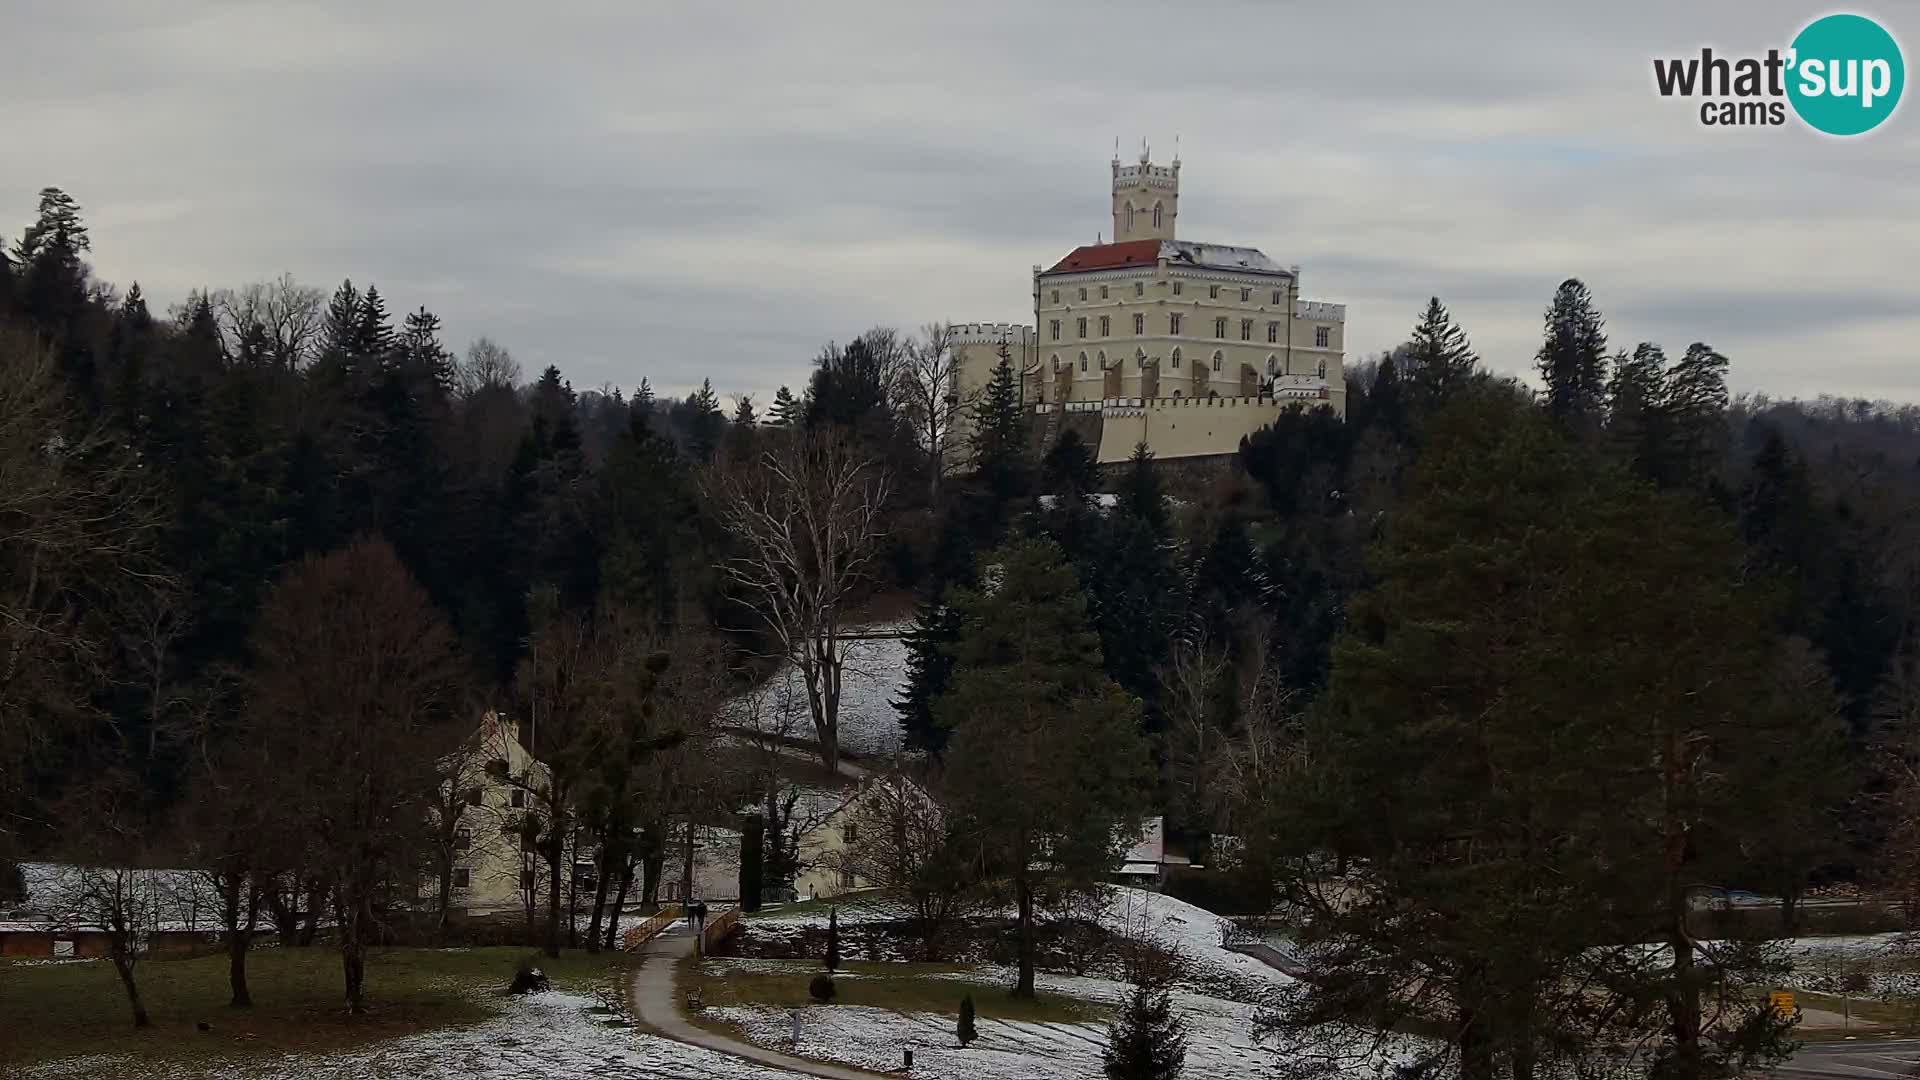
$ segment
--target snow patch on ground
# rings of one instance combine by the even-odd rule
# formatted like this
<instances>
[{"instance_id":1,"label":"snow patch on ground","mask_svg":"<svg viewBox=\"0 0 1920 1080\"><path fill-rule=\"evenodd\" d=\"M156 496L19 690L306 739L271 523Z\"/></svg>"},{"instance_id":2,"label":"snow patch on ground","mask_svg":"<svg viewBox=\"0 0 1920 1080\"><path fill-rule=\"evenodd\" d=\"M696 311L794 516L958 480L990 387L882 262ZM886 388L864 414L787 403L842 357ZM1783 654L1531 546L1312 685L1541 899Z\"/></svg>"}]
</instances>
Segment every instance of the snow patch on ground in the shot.
<instances>
[{"instance_id":1,"label":"snow patch on ground","mask_svg":"<svg viewBox=\"0 0 1920 1080\"><path fill-rule=\"evenodd\" d=\"M838 716L838 740L841 748L857 754L884 756L899 752L905 746L905 734L892 701L903 695L907 677L907 648L903 637L889 636L845 642L841 700ZM767 682L728 706L730 722L768 732L780 732L811 743L814 739L803 678L796 666L784 662ZM904 623L890 623L852 628L853 633L899 635L909 627Z\"/></svg>"},{"instance_id":2,"label":"snow patch on ground","mask_svg":"<svg viewBox=\"0 0 1920 1080\"><path fill-rule=\"evenodd\" d=\"M606 1015L590 1013L597 1001L584 995L552 992L507 1000L498 1015L469 1028L431 1032L382 1042L359 1050L325 1055L295 1054L257 1062L209 1064L203 1072L176 1066L162 1074L170 1079L205 1076L236 1077L246 1080L310 1080L336 1077L435 1080L589 1080L795 1080L800 1074L766 1067L607 1023ZM95 1055L37 1067L23 1074L36 1080L79 1080L108 1070L132 1071L134 1060ZM140 1071L155 1072L142 1063Z\"/></svg>"}]
</instances>

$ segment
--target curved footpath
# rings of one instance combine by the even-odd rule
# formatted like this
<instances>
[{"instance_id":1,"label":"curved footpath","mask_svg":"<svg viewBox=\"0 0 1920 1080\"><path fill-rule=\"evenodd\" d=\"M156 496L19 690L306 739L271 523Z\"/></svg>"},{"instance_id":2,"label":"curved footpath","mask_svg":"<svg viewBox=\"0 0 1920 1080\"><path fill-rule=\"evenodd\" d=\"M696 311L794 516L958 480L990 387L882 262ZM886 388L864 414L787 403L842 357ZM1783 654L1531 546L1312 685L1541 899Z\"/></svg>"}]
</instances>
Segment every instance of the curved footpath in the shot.
<instances>
[{"instance_id":1,"label":"curved footpath","mask_svg":"<svg viewBox=\"0 0 1920 1080\"><path fill-rule=\"evenodd\" d=\"M631 1000L637 1022L663 1037L760 1064L826 1080L872 1080L881 1074L794 1057L698 1027L684 1019L676 1005L679 995L676 972L679 961L696 953L697 939L683 920L664 931L640 947L641 962L631 981Z\"/></svg>"}]
</instances>

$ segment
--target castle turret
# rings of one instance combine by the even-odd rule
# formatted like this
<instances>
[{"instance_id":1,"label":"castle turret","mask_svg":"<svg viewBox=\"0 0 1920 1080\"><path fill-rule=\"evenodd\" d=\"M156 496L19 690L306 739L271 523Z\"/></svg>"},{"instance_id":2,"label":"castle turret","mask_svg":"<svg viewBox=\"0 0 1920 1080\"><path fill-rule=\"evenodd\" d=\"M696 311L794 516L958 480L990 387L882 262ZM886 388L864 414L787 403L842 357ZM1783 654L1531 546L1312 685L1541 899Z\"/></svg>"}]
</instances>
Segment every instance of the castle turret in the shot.
<instances>
[{"instance_id":1,"label":"castle turret","mask_svg":"<svg viewBox=\"0 0 1920 1080\"><path fill-rule=\"evenodd\" d=\"M1123 165L1117 154L1112 161L1112 193L1113 235L1115 243L1153 239L1170 241L1176 238L1175 227L1178 209L1180 161L1176 156L1170 166L1156 166L1151 163L1147 147L1144 143L1137 164Z\"/></svg>"}]
</instances>

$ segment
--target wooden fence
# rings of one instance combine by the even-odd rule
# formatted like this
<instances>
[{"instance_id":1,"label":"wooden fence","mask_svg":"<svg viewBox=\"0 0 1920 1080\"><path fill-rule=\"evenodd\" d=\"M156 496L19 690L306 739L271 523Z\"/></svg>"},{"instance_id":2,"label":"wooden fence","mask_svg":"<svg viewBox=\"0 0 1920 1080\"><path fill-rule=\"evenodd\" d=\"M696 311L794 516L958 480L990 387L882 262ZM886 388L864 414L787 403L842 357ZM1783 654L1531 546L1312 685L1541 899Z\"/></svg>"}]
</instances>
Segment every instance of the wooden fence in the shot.
<instances>
[{"instance_id":1,"label":"wooden fence","mask_svg":"<svg viewBox=\"0 0 1920 1080\"><path fill-rule=\"evenodd\" d=\"M669 905L662 908L659 912L642 923L627 930L622 936L623 948L627 951L635 950L683 916L679 905Z\"/></svg>"}]
</instances>

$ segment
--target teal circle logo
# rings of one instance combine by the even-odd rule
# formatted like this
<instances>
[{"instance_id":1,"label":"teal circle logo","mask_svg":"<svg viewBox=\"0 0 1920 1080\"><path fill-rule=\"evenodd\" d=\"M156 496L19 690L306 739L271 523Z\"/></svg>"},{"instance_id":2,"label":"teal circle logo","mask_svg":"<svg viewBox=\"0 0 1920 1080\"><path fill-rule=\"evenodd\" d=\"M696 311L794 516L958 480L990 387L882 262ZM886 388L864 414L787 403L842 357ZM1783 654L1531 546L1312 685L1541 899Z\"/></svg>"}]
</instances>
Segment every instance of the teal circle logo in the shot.
<instances>
[{"instance_id":1,"label":"teal circle logo","mask_svg":"<svg viewBox=\"0 0 1920 1080\"><path fill-rule=\"evenodd\" d=\"M1801 30L1792 43L1787 93L1795 112L1810 126L1829 135L1848 136L1866 133L1882 123L1896 110L1904 85L1904 64L1900 48L1890 33L1872 19L1852 14L1834 14L1818 19Z\"/></svg>"}]
</instances>

